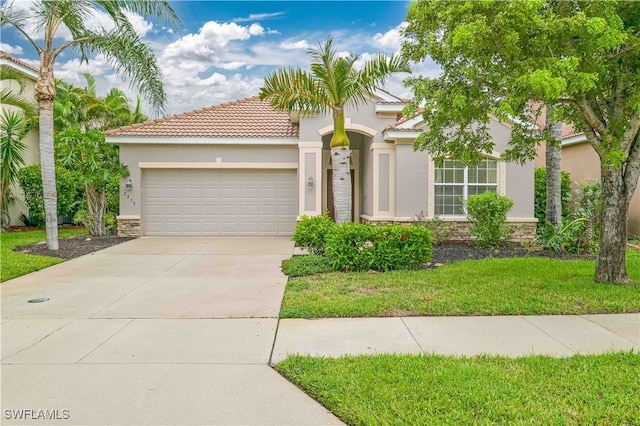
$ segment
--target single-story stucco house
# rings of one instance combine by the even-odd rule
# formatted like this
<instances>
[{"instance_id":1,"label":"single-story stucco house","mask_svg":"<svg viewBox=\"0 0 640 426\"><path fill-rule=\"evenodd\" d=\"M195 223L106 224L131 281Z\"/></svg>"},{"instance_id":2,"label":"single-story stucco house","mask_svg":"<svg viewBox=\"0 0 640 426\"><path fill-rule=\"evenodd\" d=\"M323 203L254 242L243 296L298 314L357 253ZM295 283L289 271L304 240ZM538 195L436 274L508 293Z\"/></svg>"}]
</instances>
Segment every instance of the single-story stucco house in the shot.
<instances>
[{"instance_id":1,"label":"single-story stucco house","mask_svg":"<svg viewBox=\"0 0 640 426\"><path fill-rule=\"evenodd\" d=\"M0 51L0 66L11 68L19 72L24 78L24 86L21 90L20 84L16 81L7 79L5 80L0 80L0 88L21 95L22 97L35 103L34 94L35 85L38 75L38 70L27 63L12 56L4 51ZM10 226L16 226L24 224L20 219L22 215L28 217L29 213L24 197L24 192L20 186L16 184L11 187L13 198L9 204L9 215L11 219ZM36 128L32 128L22 141L26 147L23 155L25 166L40 163L39 137L39 133ZM5 109L14 110L17 108L2 103L1 107L4 112Z\"/></svg>"},{"instance_id":2,"label":"single-story stucco house","mask_svg":"<svg viewBox=\"0 0 640 426\"><path fill-rule=\"evenodd\" d=\"M119 145L121 162L129 167L130 177L122 180L120 214L117 219L119 235L157 235L172 236L205 235L291 235L301 215L315 215L332 210L331 172L329 143L332 136L332 119L330 115L309 116L277 112L267 103L253 97L104 132L108 142ZM446 160L442 167L436 167L426 152L415 152L412 144L423 128L422 118L404 119L402 113L406 101L379 89L375 99L357 109L346 109L346 127L352 148L353 220L368 223L411 223L418 214L447 221L457 235L466 235L467 223L461 209L461 199L489 190L495 190L515 201L508 217L516 238L532 238L535 234L533 179L533 162L522 165L500 161L499 155L507 146L511 130L509 124L496 121L489 123L496 147L477 168L468 168L453 159Z\"/></svg>"}]
</instances>

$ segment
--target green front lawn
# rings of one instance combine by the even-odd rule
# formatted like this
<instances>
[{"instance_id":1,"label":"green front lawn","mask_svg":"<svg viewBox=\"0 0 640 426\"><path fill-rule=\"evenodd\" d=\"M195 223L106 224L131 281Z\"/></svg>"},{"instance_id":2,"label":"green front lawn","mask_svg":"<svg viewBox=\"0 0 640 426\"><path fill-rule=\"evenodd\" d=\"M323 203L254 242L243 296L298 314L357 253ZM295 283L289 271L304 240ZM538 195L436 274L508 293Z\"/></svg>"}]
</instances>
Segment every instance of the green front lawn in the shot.
<instances>
[{"instance_id":1,"label":"green front lawn","mask_svg":"<svg viewBox=\"0 0 640 426\"><path fill-rule=\"evenodd\" d=\"M284 318L363 317L421 315L524 315L616 313L640 312L640 285L626 286L598 284L593 281L595 262L587 260L563 260L531 257L525 258L472 260L445 265L435 270L401 271L382 273L326 273L289 280L280 316ZM640 283L640 250L628 249L628 274L636 283Z\"/></svg>"},{"instance_id":2,"label":"green front lawn","mask_svg":"<svg viewBox=\"0 0 640 426\"><path fill-rule=\"evenodd\" d=\"M274 368L350 425L454 425L487 424L584 425L640 425L640 355L636 353L617 353L601 355L576 356L561 359L542 356L532 356L515 359L483 356L471 358L461 358L431 355L388 355L347 357L335 359L294 356L287 359Z\"/></svg>"},{"instance_id":3,"label":"green front lawn","mask_svg":"<svg viewBox=\"0 0 640 426\"><path fill-rule=\"evenodd\" d=\"M0 281L4 281L24 275L47 267L62 262L61 258L37 256L26 254L17 253L13 251L13 247L33 244L39 242L45 241L45 230L37 230L39 231L17 232L0 232L0 253L1 257L0 266ZM59 231L59 238L62 238L85 234L87 231L80 229L63 229Z\"/></svg>"}]
</instances>

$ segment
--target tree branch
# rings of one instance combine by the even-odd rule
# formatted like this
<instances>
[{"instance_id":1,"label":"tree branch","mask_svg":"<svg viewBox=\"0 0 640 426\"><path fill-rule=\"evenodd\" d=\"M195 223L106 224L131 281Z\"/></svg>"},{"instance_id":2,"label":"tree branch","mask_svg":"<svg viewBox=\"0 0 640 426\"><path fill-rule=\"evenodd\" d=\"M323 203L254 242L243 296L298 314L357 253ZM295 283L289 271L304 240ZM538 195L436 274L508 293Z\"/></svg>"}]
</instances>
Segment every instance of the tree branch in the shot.
<instances>
[{"instance_id":1,"label":"tree branch","mask_svg":"<svg viewBox=\"0 0 640 426\"><path fill-rule=\"evenodd\" d=\"M608 133L606 124L603 121L596 113L589 104L584 95L579 101L576 101L576 105L582 113L582 117L589 127L601 135Z\"/></svg>"},{"instance_id":2,"label":"tree branch","mask_svg":"<svg viewBox=\"0 0 640 426\"><path fill-rule=\"evenodd\" d=\"M640 115L635 115L631 121L633 126L637 129L630 145L630 149L626 164L626 168L624 178L626 191L627 203L630 203L632 196L637 189L638 181L640 178Z\"/></svg>"}]
</instances>

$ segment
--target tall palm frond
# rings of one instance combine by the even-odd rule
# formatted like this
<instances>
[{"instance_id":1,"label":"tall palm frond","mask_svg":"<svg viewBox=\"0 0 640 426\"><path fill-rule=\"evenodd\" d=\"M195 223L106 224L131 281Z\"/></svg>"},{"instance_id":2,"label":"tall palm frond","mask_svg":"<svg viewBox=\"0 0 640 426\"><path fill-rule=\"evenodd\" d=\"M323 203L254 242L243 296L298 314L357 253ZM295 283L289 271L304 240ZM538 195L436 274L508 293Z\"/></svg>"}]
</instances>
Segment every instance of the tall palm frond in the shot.
<instances>
[{"instance_id":1,"label":"tall palm frond","mask_svg":"<svg viewBox=\"0 0 640 426\"><path fill-rule=\"evenodd\" d=\"M0 118L0 210L6 213L11 194L11 186L17 179L18 170L25 165L24 154L27 146L21 141L29 131L29 124L24 113L16 111L3 110Z\"/></svg>"},{"instance_id":2,"label":"tall palm frond","mask_svg":"<svg viewBox=\"0 0 640 426\"><path fill-rule=\"evenodd\" d=\"M28 82L27 78L19 71L9 66L3 65L0 68L0 80L7 81L15 81L18 87L18 91L7 88L0 89L0 103L5 106L9 105L23 110L27 118L37 117L37 106L34 101L27 99L24 95Z\"/></svg>"}]
</instances>

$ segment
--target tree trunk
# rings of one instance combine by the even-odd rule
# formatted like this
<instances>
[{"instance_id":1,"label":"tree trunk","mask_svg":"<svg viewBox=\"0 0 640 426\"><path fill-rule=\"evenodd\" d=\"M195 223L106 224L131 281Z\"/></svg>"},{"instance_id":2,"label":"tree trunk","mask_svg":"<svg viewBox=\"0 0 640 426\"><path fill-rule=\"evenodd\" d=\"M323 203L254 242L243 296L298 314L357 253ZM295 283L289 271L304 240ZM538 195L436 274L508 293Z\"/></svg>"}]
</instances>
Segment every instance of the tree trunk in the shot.
<instances>
[{"instance_id":1,"label":"tree trunk","mask_svg":"<svg viewBox=\"0 0 640 426\"><path fill-rule=\"evenodd\" d=\"M332 179L333 189L335 220L337 224L352 221L352 195L350 165L350 159L351 151L349 147L350 143L345 131L344 118L344 112L339 104L334 110L334 132L331 141L331 159L333 175Z\"/></svg>"},{"instance_id":2,"label":"tree trunk","mask_svg":"<svg viewBox=\"0 0 640 426\"><path fill-rule=\"evenodd\" d=\"M546 126L550 129L555 141L547 141L546 146L546 220L554 226L557 227L562 225L562 207L561 184L561 146L559 145L562 134L562 122L551 122L551 107L548 106L546 112Z\"/></svg>"},{"instance_id":3,"label":"tree trunk","mask_svg":"<svg viewBox=\"0 0 640 426\"><path fill-rule=\"evenodd\" d=\"M624 168L602 164L601 169L602 199L602 212L601 216L599 249L596 262L595 281L619 284L627 284L631 282L627 276L626 263L626 227L629 204L624 179Z\"/></svg>"},{"instance_id":4,"label":"tree trunk","mask_svg":"<svg viewBox=\"0 0 640 426\"><path fill-rule=\"evenodd\" d=\"M96 190L87 184L85 187L85 198L87 203L87 207L89 215L89 223L88 225L90 236L102 236L106 235L106 231L104 221L104 213L106 206L106 192L103 190Z\"/></svg>"},{"instance_id":5,"label":"tree trunk","mask_svg":"<svg viewBox=\"0 0 640 426\"><path fill-rule=\"evenodd\" d=\"M47 247L51 250L58 250L57 192L56 185L54 153L53 105L55 97L55 82L53 74L53 59L51 55L43 52L41 56L41 61L38 78L35 88L35 97L39 106L39 143L41 168L45 214L46 234Z\"/></svg>"},{"instance_id":6,"label":"tree trunk","mask_svg":"<svg viewBox=\"0 0 640 426\"><path fill-rule=\"evenodd\" d=\"M58 250L58 225L57 202L57 196L54 153L53 138L53 102L46 100L40 102L40 124L39 129L40 133L39 140L42 182L45 213L46 239L47 247L51 250Z\"/></svg>"}]
</instances>

